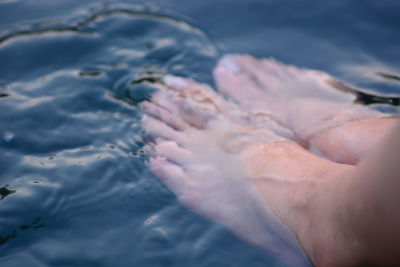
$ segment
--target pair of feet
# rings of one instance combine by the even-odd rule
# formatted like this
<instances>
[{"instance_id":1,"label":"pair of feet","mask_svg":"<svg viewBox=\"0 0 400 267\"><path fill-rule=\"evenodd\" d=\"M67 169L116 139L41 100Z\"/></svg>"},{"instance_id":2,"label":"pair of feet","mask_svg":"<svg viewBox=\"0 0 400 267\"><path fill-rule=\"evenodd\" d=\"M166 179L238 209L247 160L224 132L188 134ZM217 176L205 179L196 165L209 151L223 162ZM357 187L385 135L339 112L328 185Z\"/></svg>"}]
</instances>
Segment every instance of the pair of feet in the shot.
<instances>
[{"instance_id":1,"label":"pair of feet","mask_svg":"<svg viewBox=\"0 0 400 267\"><path fill-rule=\"evenodd\" d=\"M338 221L337 216L348 204L351 186L347 182L346 177L351 170L393 126L396 120L360 105L356 105L352 94L336 90L332 85L337 84L333 78L322 72L296 68L270 59L260 60L244 55L233 55L222 58L213 73L219 89L231 99L226 99L207 86L187 79L168 76L157 86L159 90L153 95L152 101L140 104L145 115L142 125L154 142L147 148L150 156L149 165L153 173L165 183L177 196L180 202L194 211L224 225L242 239L281 258L285 262L294 266L308 266L307 256L317 266L350 266L362 249L356 239L350 240L342 220Z\"/></svg>"}]
</instances>

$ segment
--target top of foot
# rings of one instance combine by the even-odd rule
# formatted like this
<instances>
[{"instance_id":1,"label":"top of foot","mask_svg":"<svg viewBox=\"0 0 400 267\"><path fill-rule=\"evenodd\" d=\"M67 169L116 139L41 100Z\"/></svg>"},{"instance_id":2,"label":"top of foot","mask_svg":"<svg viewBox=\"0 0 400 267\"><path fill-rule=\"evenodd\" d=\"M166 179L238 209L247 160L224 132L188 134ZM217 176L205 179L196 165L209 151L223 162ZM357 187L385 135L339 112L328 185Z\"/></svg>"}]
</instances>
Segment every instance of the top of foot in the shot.
<instances>
[{"instance_id":1,"label":"top of foot","mask_svg":"<svg viewBox=\"0 0 400 267\"><path fill-rule=\"evenodd\" d=\"M147 148L150 154L149 164L152 171L159 178L177 195L179 201L192 210L212 220L224 225L240 238L274 255L283 261L293 266L311 266L294 235L285 224L281 223L268 206L251 178L252 168L259 168L257 164L250 166L241 152L257 143L266 144L286 141L284 137L278 135L273 131L279 128L273 120L263 118L261 125L258 117L252 113L247 113L232 103L224 99L207 86L198 84L191 80L173 77L167 77L164 81L164 85L158 85L160 90L154 94L152 101L141 104L142 110L148 117L143 122L143 126L153 140L153 145Z\"/></svg>"}]
</instances>

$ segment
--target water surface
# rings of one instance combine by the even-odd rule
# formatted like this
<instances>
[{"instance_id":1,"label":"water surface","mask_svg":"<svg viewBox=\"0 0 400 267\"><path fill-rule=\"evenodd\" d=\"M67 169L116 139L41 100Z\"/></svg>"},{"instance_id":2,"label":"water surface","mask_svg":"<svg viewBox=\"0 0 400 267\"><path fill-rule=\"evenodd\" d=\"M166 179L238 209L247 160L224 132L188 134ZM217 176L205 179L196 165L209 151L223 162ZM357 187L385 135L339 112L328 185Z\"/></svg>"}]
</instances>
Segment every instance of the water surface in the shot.
<instances>
[{"instance_id":1,"label":"water surface","mask_svg":"<svg viewBox=\"0 0 400 267\"><path fill-rule=\"evenodd\" d=\"M392 98L379 98L397 105L400 92L399 14L400 6L396 1L335 1L329 4L318 1L239 0L191 1L166 0L138 1L77 1L23 0L0 2L0 266L283 266L278 260L240 241L222 227L188 211L177 202L175 196L151 174L145 165L146 156L141 149L145 142L139 122L138 103L148 98L152 90L151 83L166 73L192 78L213 85L211 71L219 57L226 53L249 53L259 57L271 57L300 66L326 71L364 92Z\"/></svg>"}]
</instances>

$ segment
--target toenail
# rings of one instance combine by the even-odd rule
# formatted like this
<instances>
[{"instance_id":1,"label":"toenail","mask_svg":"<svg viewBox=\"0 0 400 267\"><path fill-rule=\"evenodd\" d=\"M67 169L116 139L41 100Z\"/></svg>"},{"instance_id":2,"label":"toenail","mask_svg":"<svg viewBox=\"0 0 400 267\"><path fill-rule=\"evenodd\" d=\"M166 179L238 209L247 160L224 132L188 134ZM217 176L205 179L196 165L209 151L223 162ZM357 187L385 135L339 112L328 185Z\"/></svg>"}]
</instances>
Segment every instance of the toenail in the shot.
<instances>
[{"instance_id":1,"label":"toenail","mask_svg":"<svg viewBox=\"0 0 400 267\"><path fill-rule=\"evenodd\" d=\"M168 75L164 77L164 82L169 86L173 87L177 89L180 89L187 86L187 82L183 79L176 77L175 77L171 75Z\"/></svg>"},{"instance_id":2,"label":"toenail","mask_svg":"<svg viewBox=\"0 0 400 267\"><path fill-rule=\"evenodd\" d=\"M238 65L233 56L226 56L222 61L222 65L230 71L233 72L238 72L240 70Z\"/></svg>"},{"instance_id":3,"label":"toenail","mask_svg":"<svg viewBox=\"0 0 400 267\"><path fill-rule=\"evenodd\" d=\"M149 116L147 114L143 114L141 118L141 121L146 121L147 120Z\"/></svg>"}]
</instances>

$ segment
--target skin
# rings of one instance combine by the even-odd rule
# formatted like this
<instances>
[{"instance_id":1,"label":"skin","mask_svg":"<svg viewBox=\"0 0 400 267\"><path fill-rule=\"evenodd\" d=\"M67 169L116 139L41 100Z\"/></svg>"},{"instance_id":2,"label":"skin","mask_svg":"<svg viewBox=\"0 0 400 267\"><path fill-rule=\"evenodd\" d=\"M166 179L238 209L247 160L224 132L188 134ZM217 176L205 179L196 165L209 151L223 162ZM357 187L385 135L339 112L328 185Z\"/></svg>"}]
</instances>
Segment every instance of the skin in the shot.
<instances>
[{"instance_id":1,"label":"skin","mask_svg":"<svg viewBox=\"0 0 400 267\"><path fill-rule=\"evenodd\" d=\"M147 116L143 123L144 128L152 139L152 145L147 147L150 156L149 165L154 174L166 184L177 196L179 201L197 213L224 225L240 238L283 259L290 258L287 263L293 266L303 266L299 257L294 253L283 254L272 247L275 241L263 228L258 216L252 215L262 213L274 223L268 214L269 210L292 231L308 257L315 266L395 266L400 264L399 252L396 243L399 237L399 210L396 206L399 169L396 159L400 156L400 127L399 120L354 104L347 96L330 92L331 88L327 81L330 77L326 74L285 65L272 60L260 62L248 56L236 56L221 60L214 73L220 90L237 102L228 101L206 86L182 78L166 77L151 101L140 105Z\"/></svg>"},{"instance_id":2,"label":"skin","mask_svg":"<svg viewBox=\"0 0 400 267\"><path fill-rule=\"evenodd\" d=\"M397 122L392 119L394 115L385 114L372 110L367 107L354 103L356 96L348 91L338 90L334 85L340 83L330 75L319 71L304 69L278 62L272 59L266 59L258 60L248 55L228 55L221 59L214 71L214 76L220 90L246 109L269 114L277 121L292 131L296 138L292 139L312 152L336 162L355 165L367 154L373 149L376 145ZM386 117L386 120L379 120Z\"/></svg>"},{"instance_id":3,"label":"skin","mask_svg":"<svg viewBox=\"0 0 400 267\"><path fill-rule=\"evenodd\" d=\"M400 263L399 250L397 244L400 232L398 226L400 222L398 203L399 174L400 170L396 159L400 156L397 149L400 145L400 123L389 134L358 166L346 165L324 160L315 156L299 146L291 144L277 153L276 146L282 146L277 144L264 146L264 158L269 160L268 164L264 164L263 176L251 178L257 185L266 201L281 220L289 226L297 235L301 244L313 262L317 266L396 266ZM289 172L282 172L287 168L293 169L300 165L298 158L307 163L306 167ZM249 153L253 153L252 148L248 148ZM249 162L254 162L250 156Z\"/></svg>"},{"instance_id":4,"label":"skin","mask_svg":"<svg viewBox=\"0 0 400 267\"><path fill-rule=\"evenodd\" d=\"M360 213L362 216L352 216L349 220L349 224L364 245L364 249L362 255L366 258L362 260L370 265L381 266L395 266L399 265L400 261L399 251L397 241L400 236L400 232L398 228L400 221L400 210L396 204L398 201L398 188L400 188L400 170L398 162L400 145L400 123L398 122L382 141L349 174L353 179L352 184L353 188L357 187L360 192L350 208L351 213Z\"/></svg>"}]
</instances>

